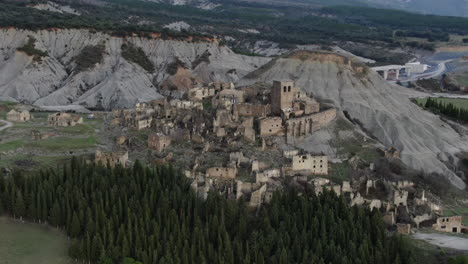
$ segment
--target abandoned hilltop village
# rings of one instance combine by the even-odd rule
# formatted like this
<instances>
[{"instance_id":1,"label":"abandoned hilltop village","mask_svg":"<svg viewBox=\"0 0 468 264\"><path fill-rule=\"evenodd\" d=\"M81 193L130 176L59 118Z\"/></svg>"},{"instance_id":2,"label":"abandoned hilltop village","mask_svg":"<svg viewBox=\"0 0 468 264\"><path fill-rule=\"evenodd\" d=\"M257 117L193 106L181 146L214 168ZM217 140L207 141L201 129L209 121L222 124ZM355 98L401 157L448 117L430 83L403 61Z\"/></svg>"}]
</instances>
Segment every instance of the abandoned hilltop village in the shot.
<instances>
[{"instance_id":1,"label":"abandoned hilltop village","mask_svg":"<svg viewBox=\"0 0 468 264\"><path fill-rule=\"evenodd\" d=\"M318 194L326 188L346 197L351 205L366 206L383 212L385 223L392 229L403 234L410 234L412 228L430 227L438 231L459 233L465 230L461 216L445 217L439 199L411 181L405 180L390 181L378 177L374 163L366 164L358 158L351 158L349 162L355 168L359 167L362 173L346 180L329 177L331 162L328 156L321 153L310 153L293 146L302 139L338 121L336 109L320 103L310 94L305 93L290 80L274 81L270 84L235 87L233 83L216 82L203 84L195 81L183 97L176 99L164 98L136 104L133 109L115 109L111 112L95 112L87 118L102 117L110 135L115 135L112 151L99 149L95 153L94 162L112 166L129 166L132 160L148 157L155 163L175 162L192 182L191 186L200 198L206 199L210 191L216 191L230 199L244 198L252 209L257 209L271 200L274 192L290 185L312 188ZM46 118L50 127L76 126L85 122L82 116L69 113L52 113ZM26 110L12 110L7 113L7 120L14 122L28 122L33 116ZM378 149L384 159L390 162L398 162L400 154L396 148ZM129 131L145 132L147 146L137 146ZM56 135L32 130L31 137L35 140L42 140ZM139 149L133 153L149 153L145 156L128 156L132 149ZM176 161L174 153L182 153Z\"/></svg>"}]
</instances>

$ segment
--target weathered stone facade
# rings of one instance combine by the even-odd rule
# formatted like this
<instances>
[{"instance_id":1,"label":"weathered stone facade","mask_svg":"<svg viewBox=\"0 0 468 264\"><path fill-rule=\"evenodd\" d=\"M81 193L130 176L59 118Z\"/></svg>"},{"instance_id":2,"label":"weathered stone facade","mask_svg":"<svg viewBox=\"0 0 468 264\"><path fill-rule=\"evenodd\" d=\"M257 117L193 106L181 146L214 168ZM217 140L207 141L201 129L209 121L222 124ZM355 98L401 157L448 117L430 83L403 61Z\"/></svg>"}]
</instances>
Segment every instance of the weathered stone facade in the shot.
<instances>
[{"instance_id":1,"label":"weathered stone facade","mask_svg":"<svg viewBox=\"0 0 468 264\"><path fill-rule=\"evenodd\" d=\"M437 231L444 232L460 233L464 227L463 228L462 221L462 216L453 216L451 217L441 217L437 218L436 224L433 225L433 229Z\"/></svg>"},{"instance_id":2,"label":"weathered stone facade","mask_svg":"<svg viewBox=\"0 0 468 264\"><path fill-rule=\"evenodd\" d=\"M82 124L84 119L80 116L67 113L53 113L55 114L50 114L48 117L48 124L51 126L66 127L70 126L74 126L78 124Z\"/></svg>"},{"instance_id":3,"label":"weathered stone facade","mask_svg":"<svg viewBox=\"0 0 468 264\"><path fill-rule=\"evenodd\" d=\"M141 130L146 129L151 127L153 119L151 118L144 118L146 119L136 120L135 128L138 130Z\"/></svg>"},{"instance_id":4,"label":"weathered stone facade","mask_svg":"<svg viewBox=\"0 0 468 264\"><path fill-rule=\"evenodd\" d=\"M155 134L150 134L148 137L148 147L155 150L159 152L162 152L170 146L171 142L171 137L165 135L160 133L153 133Z\"/></svg>"},{"instance_id":5,"label":"weathered stone facade","mask_svg":"<svg viewBox=\"0 0 468 264\"><path fill-rule=\"evenodd\" d=\"M207 169L206 174L207 177L217 178L221 178L232 179L236 178L237 174L237 168L233 167L213 167Z\"/></svg>"},{"instance_id":6,"label":"weathered stone facade","mask_svg":"<svg viewBox=\"0 0 468 264\"><path fill-rule=\"evenodd\" d=\"M271 109L273 114L280 115L284 109L290 108L292 107L292 103L295 97L297 90L295 86L293 81L273 81L273 86L271 90Z\"/></svg>"},{"instance_id":7,"label":"weathered stone facade","mask_svg":"<svg viewBox=\"0 0 468 264\"><path fill-rule=\"evenodd\" d=\"M256 118L264 117L268 116L271 112L271 106L269 105L262 105L246 103L240 103L242 104L237 104L233 105L233 111L235 116L242 117L258 117Z\"/></svg>"},{"instance_id":8,"label":"weathered stone facade","mask_svg":"<svg viewBox=\"0 0 468 264\"><path fill-rule=\"evenodd\" d=\"M312 174L317 175L328 175L328 157L326 156L313 156L309 154L304 154L306 155L299 155L293 156L292 161L292 170L295 171L306 171Z\"/></svg>"},{"instance_id":9,"label":"weathered stone facade","mask_svg":"<svg viewBox=\"0 0 468 264\"><path fill-rule=\"evenodd\" d=\"M55 133L49 132L43 132L43 133L37 130L32 130L31 133L31 138L34 140L43 140L56 135Z\"/></svg>"},{"instance_id":10,"label":"weathered stone facade","mask_svg":"<svg viewBox=\"0 0 468 264\"><path fill-rule=\"evenodd\" d=\"M286 133L288 137L300 137L305 136L319 130L325 126L327 126L330 122L336 118L336 109L332 108L334 109L329 109L322 112L317 113L309 115L293 118L286 120Z\"/></svg>"},{"instance_id":11,"label":"weathered stone facade","mask_svg":"<svg viewBox=\"0 0 468 264\"><path fill-rule=\"evenodd\" d=\"M126 167L128 160L128 152L104 152L100 150L96 150L95 157L95 163L97 164L101 164L106 167L108 163L111 168L113 168L119 164L124 167Z\"/></svg>"},{"instance_id":12,"label":"weathered stone facade","mask_svg":"<svg viewBox=\"0 0 468 264\"><path fill-rule=\"evenodd\" d=\"M283 131L282 118L278 117L266 117L268 118L263 118L259 120L259 132L260 136L278 136L283 134Z\"/></svg>"},{"instance_id":13,"label":"weathered stone facade","mask_svg":"<svg viewBox=\"0 0 468 264\"><path fill-rule=\"evenodd\" d=\"M29 111L24 110L24 111L19 112L13 109L6 114L6 117L8 121L17 122L24 122L29 121L32 117Z\"/></svg>"}]
</instances>

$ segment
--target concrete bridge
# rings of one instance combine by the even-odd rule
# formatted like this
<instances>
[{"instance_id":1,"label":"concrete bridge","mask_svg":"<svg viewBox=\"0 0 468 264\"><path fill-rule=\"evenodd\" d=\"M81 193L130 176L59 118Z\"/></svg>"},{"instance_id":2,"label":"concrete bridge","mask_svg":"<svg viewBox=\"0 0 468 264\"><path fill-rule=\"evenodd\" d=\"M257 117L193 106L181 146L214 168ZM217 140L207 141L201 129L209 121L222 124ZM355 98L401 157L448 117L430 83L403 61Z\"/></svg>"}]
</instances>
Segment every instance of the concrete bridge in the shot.
<instances>
[{"instance_id":1,"label":"concrete bridge","mask_svg":"<svg viewBox=\"0 0 468 264\"><path fill-rule=\"evenodd\" d=\"M398 80L400 76L401 75L410 76L411 74L411 69L414 68L410 65L386 65L388 66L373 67L372 69L382 76L385 80Z\"/></svg>"}]
</instances>

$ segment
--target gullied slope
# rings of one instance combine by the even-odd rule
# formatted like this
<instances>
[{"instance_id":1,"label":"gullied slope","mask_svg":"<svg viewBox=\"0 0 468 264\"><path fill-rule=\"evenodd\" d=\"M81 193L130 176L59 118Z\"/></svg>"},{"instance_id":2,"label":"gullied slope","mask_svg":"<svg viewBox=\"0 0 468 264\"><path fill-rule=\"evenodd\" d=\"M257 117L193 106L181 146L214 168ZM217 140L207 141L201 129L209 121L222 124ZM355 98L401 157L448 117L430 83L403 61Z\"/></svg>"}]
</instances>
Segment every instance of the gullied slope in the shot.
<instances>
[{"instance_id":1,"label":"gullied slope","mask_svg":"<svg viewBox=\"0 0 468 264\"><path fill-rule=\"evenodd\" d=\"M167 69L174 60L180 60L196 75L200 75L204 81L220 80L234 81L268 61L264 58L253 58L236 54L226 47L220 46L214 41L196 42L160 39L156 36L152 38L141 38L137 37L127 38L114 37L104 33L73 29L65 30L53 29L34 32L10 28L0 30L0 97L4 99L16 100L41 106L52 106L78 104L88 107L95 107L109 109L116 107L130 107L139 101L146 101L159 98L158 85L170 76ZM88 68L77 72L75 59L86 46L105 45L103 60ZM121 49L122 43L129 43L142 49L147 57L154 64L155 72L149 72L136 63L127 61L122 55ZM17 50L26 44L29 38L35 39L35 49L48 53L39 60L32 55Z\"/></svg>"},{"instance_id":2,"label":"gullied slope","mask_svg":"<svg viewBox=\"0 0 468 264\"><path fill-rule=\"evenodd\" d=\"M321 99L330 101L342 112L346 111L352 119L358 120L364 130L387 146L393 146L402 151L401 156L402 160L411 167L428 172L437 172L447 176L450 181L459 188L465 188L464 181L454 174L445 164L456 159L454 155L459 152L468 150L467 136L458 133L438 117L421 109L409 99L411 92L404 88L389 84L378 75L364 68L352 66L347 59L338 55L300 51L286 57L279 58L270 62L263 67L246 76L240 83L246 84L258 81L269 82L276 79L290 79L295 80L297 85Z\"/></svg>"}]
</instances>

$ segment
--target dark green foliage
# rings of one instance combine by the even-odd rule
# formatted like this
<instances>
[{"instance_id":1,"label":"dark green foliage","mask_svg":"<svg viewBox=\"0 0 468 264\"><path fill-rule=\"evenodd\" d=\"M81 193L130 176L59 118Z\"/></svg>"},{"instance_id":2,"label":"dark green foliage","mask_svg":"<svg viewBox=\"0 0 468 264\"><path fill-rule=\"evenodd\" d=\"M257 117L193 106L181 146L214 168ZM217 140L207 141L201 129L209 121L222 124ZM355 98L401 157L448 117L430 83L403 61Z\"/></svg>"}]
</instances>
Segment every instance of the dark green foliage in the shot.
<instances>
[{"instance_id":1,"label":"dark green foliage","mask_svg":"<svg viewBox=\"0 0 468 264\"><path fill-rule=\"evenodd\" d=\"M403 11L388 9L382 9L367 7L341 6L336 6L332 7L326 7L322 9L323 12L335 15L345 19L346 21L361 24L389 27L395 29L404 29L411 34L414 35L416 31L420 31L416 34L427 34L427 38L444 39L447 33L453 33L464 34L468 33L468 18L417 14Z\"/></svg>"},{"instance_id":2,"label":"dark green foliage","mask_svg":"<svg viewBox=\"0 0 468 264\"><path fill-rule=\"evenodd\" d=\"M435 51L435 45L431 43L424 43L416 41L409 41L411 42L407 42L406 45L413 48L429 50L430 51Z\"/></svg>"},{"instance_id":3,"label":"dark green foliage","mask_svg":"<svg viewBox=\"0 0 468 264\"><path fill-rule=\"evenodd\" d=\"M449 260L449 264L468 264L468 257L464 256L457 256L459 257L452 258Z\"/></svg>"},{"instance_id":4,"label":"dark green foliage","mask_svg":"<svg viewBox=\"0 0 468 264\"><path fill-rule=\"evenodd\" d=\"M432 78L430 79L421 79L416 81L416 83L417 85L422 87L431 91L440 91L441 89L441 82L437 79Z\"/></svg>"},{"instance_id":5,"label":"dark green foliage","mask_svg":"<svg viewBox=\"0 0 468 264\"><path fill-rule=\"evenodd\" d=\"M0 181L0 201L7 212L22 216L32 221L52 221L76 241L69 250L72 257L96 263L137 263L133 259L146 263L348 263L413 264L408 246L400 237L388 237L379 212L357 207L350 208L343 197L339 198L332 192L326 192L318 197L311 193L299 194L292 190L275 194L270 205L262 207L257 216L250 212L243 201L229 201L212 192L206 201L200 201L191 190L187 179L168 166L162 166L151 169L143 167L138 161L132 168L125 169L120 167L113 169L86 164L73 159L70 165L58 170L42 171L31 177L24 177L17 172L12 178Z\"/></svg>"},{"instance_id":6,"label":"dark green foliage","mask_svg":"<svg viewBox=\"0 0 468 264\"><path fill-rule=\"evenodd\" d=\"M137 64L147 71L151 73L155 71L154 65L153 64L149 59L141 47L137 47L135 46L131 43L123 43L121 47L123 59L124 57L127 61L132 62Z\"/></svg>"},{"instance_id":7,"label":"dark green foliage","mask_svg":"<svg viewBox=\"0 0 468 264\"><path fill-rule=\"evenodd\" d=\"M281 48L294 48L295 44L330 44L336 41L349 41L369 43L383 41L393 46L393 29L413 34L429 34L431 39L440 40L449 32L468 32L466 26L468 19L431 16L427 16L392 10L369 9L356 7L350 12L342 12L341 8L317 9L307 5L278 6L267 3L252 3L244 1L219 0L223 5L214 10L204 10L186 6L176 6L148 1L120 0L102 0L100 5L86 4L82 1L70 1L66 3L82 12L81 16L42 11L26 7L24 2L5 0L0 2L0 26L6 27L11 26L33 30L55 28L87 28L109 32L116 36L130 36L134 34L149 38L151 32L160 32L163 39L186 39L190 36L193 41L199 41L210 35L229 35L242 42L253 42L259 40L269 40L279 43ZM175 21L184 21L192 26L189 31L175 32L164 28L162 26ZM257 29L259 34L242 33L237 29ZM317 14L337 14L337 17L317 16ZM152 22L144 25L137 25L140 20ZM431 48L422 44L421 48ZM207 34L201 34L196 32L207 32ZM244 52L240 46L239 52Z\"/></svg>"},{"instance_id":8,"label":"dark green foliage","mask_svg":"<svg viewBox=\"0 0 468 264\"><path fill-rule=\"evenodd\" d=\"M442 101L432 98L427 98L426 103L425 102L424 107L436 113L440 113L447 116L464 122L468 122L468 110L463 108L460 108L453 105L455 104L449 103L443 103Z\"/></svg>"},{"instance_id":9,"label":"dark green foliage","mask_svg":"<svg viewBox=\"0 0 468 264\"><path fill-rule=\"evenodd\" d=\"M74 58L76 65L76 66L75 70L79 72L82 71L86 70L91 69L95 66L96 63L101 63L103 59L105 51L105 46L104 44L100 44L95 46L91 45L85 46L78 56Z\"/></svg>"},{"instance_id":10,"label":"dark green foliage","mask_svg":"<svg viewBox=\"0 0 468 264\"><path fill-rule=\"evenodd\" d=\"M450 37L448 33L444 32L439 32L425 31L427 32L421 31L397 31L394 35L401 37L407 37L424 38L430 41L438 41L445 42L449 41Z\"/></svg>"},{"instance_id":11,"label":"dark green foliage","mask_svg":"<svg viewBox=\"0 0 468 264\"><path fill-rule=\"evenodd\" d=\"M18 51L20 51L24 52L29 56L33 56L35 61L40 61L42 58L43 57L47 56L47 52L42 51L35 48L35 45L36 39L30 36L28 36L28 40L26 44L18 49Z\"/></svg>"}]
</instances>

